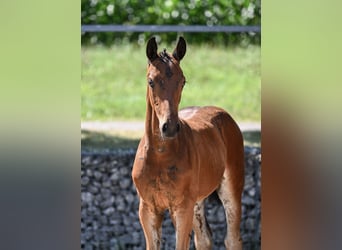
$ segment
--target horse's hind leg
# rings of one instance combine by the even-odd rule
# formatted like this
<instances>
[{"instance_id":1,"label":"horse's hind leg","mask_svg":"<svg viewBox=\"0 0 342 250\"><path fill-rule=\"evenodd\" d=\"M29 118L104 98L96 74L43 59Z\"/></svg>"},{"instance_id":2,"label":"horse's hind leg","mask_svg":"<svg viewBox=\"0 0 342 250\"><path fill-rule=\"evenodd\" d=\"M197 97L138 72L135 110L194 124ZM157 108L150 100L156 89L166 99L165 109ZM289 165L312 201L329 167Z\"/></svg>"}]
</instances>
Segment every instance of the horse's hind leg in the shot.
<instances>
[{"instance_id":1,"label":"horse's hind leg","mask_svg":"<svg viewBox=\"0 0 342 250\"><path fill-rule=\"evenodd\" d=\"M208 224L205 216L204 205L204 200L202 200L202 201L195 204L194 211L193 221L194 239L196 250L205 250L212 249L211 232L210 228Z\"/></svg>"},{"instance_id":2,"label":"horse's hind leg","mask_svg":"<svg viewBox=\"0 0 342 250\"><path fill-rule=\"evenodd\" d=\"M243 187L243 176L243 172L233 177L228 174L228 170L226 169L224 176L220 185L217 191L219 197L224 207L226 217L227 225L227 234L225 240L225 245L227 250L242 250L242 241L240 235L241 208L241 198Z\"/></svg>"}]
</instances>

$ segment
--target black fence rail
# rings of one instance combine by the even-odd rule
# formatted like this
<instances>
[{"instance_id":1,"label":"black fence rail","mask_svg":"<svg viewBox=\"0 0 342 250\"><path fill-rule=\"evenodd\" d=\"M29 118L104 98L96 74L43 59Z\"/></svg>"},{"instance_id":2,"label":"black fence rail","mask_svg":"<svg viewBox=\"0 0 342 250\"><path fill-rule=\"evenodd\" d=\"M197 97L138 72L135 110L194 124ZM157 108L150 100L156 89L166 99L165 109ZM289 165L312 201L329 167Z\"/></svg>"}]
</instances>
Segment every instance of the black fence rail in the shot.
<instances>
[{"instance_id":1,"label":"black fence rail","mask_svg":"<svg viewBox=\"0 0 342 250\"><path fill-rule=\"evenodd\" d=\"M216 26L194 25L82 25L81 28L82 33L89 32L89 33L104 32L153 32L157 33L166 32L174 32L197 33L217 33L221 32L226 33L239 33L246 32L261 33L261 26Z\"/></svg>"}]
</instances>

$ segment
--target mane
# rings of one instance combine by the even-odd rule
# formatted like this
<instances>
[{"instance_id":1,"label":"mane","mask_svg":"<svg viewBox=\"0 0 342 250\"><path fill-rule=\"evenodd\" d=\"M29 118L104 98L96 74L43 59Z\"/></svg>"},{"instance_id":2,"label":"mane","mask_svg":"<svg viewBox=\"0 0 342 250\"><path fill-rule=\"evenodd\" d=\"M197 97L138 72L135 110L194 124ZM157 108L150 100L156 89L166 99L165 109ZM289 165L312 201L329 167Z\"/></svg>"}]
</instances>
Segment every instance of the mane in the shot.
<instances>
[{"instance_id":1,"label":"mane","mask_svg":"<svg viewBox=\"0 0 342 250\"><path fill-rule=\"evenodd\" d=\"M172 60L169 54L167 53L165 47L162 52L159 53L159 56L162 61L166 63L171 62L172 62Z\"/></svg>"},{"instance_id":2,"label":"mane","mask_svg":"<svg viewBox=\"0 0 342 250\"><path fill-rule=\"evenodd\" d=\"M165 47L162 52L159 53L159 58L166 66L166 76L169 78L171 78L173 74L170 67L170 64L173 63L172 60L171 56L167 53Z\"/></svg>"}]
</instances>

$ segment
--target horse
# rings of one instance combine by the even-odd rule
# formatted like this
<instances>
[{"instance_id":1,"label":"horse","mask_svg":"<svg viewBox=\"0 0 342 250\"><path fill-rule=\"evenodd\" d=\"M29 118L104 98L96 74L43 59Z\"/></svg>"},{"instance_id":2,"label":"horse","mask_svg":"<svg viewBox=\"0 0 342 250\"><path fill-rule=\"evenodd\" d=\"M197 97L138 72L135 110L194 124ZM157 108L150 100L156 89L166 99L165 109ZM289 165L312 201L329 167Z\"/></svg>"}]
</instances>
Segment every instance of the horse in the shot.
<instances>
[{"instance_id":1,"label":"horse","mask_svg":"<svg viewBox=\"0 0 342 250\"><path fill-rule=\"evenodd\" d=\"M182 91L186 81L179 63L186 53L186 43L183 37L179 37L176 47L170 55L165 49L159 54L155 36L147 41L146 54L148 61L147 71L146 114L144 134L138 146L132 169L132 178L139 197L139 219L143 229L146 243L146 249L160 249L161 241L161 228L164 212L168 209L176 234L176 250L182 250L189 249L192 232L194 230L194 241L196 249L212 249L211 231L205 216L204 201L210 194L216 191L224 207L227 224L227 234L224 241L226 249L235 250L242 250L242 241L240 236L241 200L244 182L244 150L242 134L237 124L229 114L221 108L212 106L198 107L189 107L178 111Z\"/></svg>"}]
</instances>

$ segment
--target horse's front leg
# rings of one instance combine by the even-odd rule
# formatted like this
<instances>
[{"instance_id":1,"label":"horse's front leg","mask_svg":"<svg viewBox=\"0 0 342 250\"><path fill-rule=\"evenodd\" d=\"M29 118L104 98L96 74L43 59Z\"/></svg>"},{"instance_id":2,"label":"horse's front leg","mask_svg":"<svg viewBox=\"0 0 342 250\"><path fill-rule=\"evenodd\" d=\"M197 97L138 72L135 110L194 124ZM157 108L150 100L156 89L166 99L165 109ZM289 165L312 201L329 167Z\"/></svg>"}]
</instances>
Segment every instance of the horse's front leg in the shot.
<instances>
[{"instance_id":1,"label":"horse's front leg","mask_svg":"<svg viewBox=\"0 0 342 250\"><path fill-rule=\"evenodd\" d=\"M189 202L184 202L184 204L182 204L176 208L171 211L171 215L173 220L176 232L176 250L185 250L189 249L192 230L193 217L194 211L194 207L195 203Z\"/></svg>"},{"instance_id":2,"label":"horse's front leg","mask_svg":"<svg viewBox=\"0 0 342 250\"><path fill-rule=\"evenodd\" d=\"M150 206L141 199L140 198L139 211L139 218L144 232L146 243L146 250L158 250L160 249L161 237L161 228L163 217L163 212L159 211L155 208Z\"/></svg>"}]
</instances>

